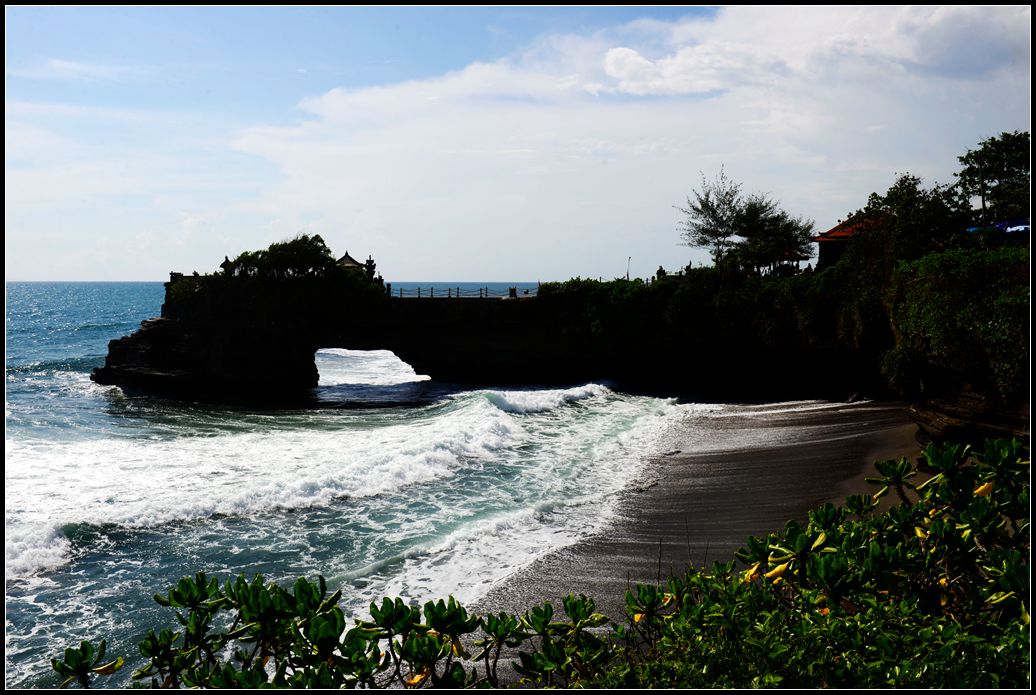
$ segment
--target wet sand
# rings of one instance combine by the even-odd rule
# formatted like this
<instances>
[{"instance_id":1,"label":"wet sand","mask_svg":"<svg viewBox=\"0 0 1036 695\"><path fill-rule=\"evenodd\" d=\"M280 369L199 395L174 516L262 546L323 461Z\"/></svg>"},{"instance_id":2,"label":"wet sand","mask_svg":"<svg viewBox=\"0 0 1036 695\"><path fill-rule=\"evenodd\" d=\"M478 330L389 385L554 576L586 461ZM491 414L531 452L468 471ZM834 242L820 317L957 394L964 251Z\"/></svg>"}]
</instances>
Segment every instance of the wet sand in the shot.
<instances>
[{"instance_id":1,"label":"wet sand","mask_svg":"<svg viewBox=\"0 0 1036 695\"><path fill-rule=\"evenodd\" d=\"M624 610L624 592L633 582L653 583L688 567L730 560L749 535L760 535L781 528L788 519L805 520L807 511L827 501L841 503L847 495L875 491L863 478L873 474L873 461L904 456L913 459L921 452L915 437L916 428L900 403L860 403L852 404L819 404L802 409L773 406L748 406L721 417L693 416L681 424L669 452L649 463L636 482L619 497L617 518L602 533L545 556L495 587L474 606L479 612L520 611L549 599L560 610L563 595L583 593L595 598L600 611L621 621Z\"/></svg>"}]
</instances>

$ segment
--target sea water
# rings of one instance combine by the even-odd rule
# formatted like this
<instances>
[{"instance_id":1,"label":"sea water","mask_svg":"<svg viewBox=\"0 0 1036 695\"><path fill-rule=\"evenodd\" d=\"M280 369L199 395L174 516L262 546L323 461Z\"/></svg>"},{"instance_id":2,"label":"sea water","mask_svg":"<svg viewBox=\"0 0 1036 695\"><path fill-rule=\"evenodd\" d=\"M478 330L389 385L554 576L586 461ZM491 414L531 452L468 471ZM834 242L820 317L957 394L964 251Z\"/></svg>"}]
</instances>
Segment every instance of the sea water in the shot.
<instances>
[{"instance_id":1,"label":"sea water","mask_svg":"<svg viewBox=\"0 0 1036 695\"><path fill-rule=\"evenodd\" d=\"M48 661L81 640L107 638L109 653L124 655L132 668L141 664L136 645L148 629L173 625L172 613L151 599L183 577L202 570L223 580L240 573L285 583L323 573L331 586L343 588L345 612L359 617L371 600L387 595L418 602L451 594L467 602L544 553L589 536L608 523L617 497L649 457L661 452L668 433L689 408L671 400L625 395L596 382L561 388L461 388L427 379L386 351L319 350L316 357L321 380L314 396L324 407L295 410L256 410L124 395L120 389L92 384L88 372L103 363L108 341L134 331L142 320L158 314L163 290L160 283L6 283L5 571L6 585L5 663L7 687L40 687L58 684ZM115 684L128 685L128 667Z\"/></svg>"}]
</instances>

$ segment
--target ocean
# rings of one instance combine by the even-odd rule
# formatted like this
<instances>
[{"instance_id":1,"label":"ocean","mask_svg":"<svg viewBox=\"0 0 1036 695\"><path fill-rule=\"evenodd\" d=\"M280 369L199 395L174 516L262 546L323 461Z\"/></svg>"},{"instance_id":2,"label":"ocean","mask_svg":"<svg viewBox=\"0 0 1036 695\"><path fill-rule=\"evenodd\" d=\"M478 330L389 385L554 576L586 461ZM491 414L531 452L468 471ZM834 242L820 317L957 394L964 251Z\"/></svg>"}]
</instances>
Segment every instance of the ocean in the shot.
<instances>
[{"instance_id":1,"label":"ocean","mask_svg":"<svg viewBox=\"0 0 1036 695\"><path fill-rule=\"evenodd\" d=\"M56 686L48 661L81 640L107 638L109 654L126 656L129 666L110 684L125 686L141 659L135 646L148 629L173 625L172 613L150 597L198 570L226 579L241 573L283 582L323 574L331 586L344 588L344 610L359 616L373 599L388 595L419 601L452 595L467 603L543 554L592 535L610 523L619 493L635 479L647 459L664 451L670 430L697 407L672 400L622 394L601 383L574 384L567 388L464 388L427 379L386 351L319 350L319 409L257 410L123 395L120 389L92 384L88 372L103 363L109 340L128 334L159 311L164 289L157 283L6 283L5 575L6 581L5 667L7 687ZM445 288L534 291L535 283L438 283L436 296ZM395 291L430 285L394 283Z\"/></svg>"}]
</instances>

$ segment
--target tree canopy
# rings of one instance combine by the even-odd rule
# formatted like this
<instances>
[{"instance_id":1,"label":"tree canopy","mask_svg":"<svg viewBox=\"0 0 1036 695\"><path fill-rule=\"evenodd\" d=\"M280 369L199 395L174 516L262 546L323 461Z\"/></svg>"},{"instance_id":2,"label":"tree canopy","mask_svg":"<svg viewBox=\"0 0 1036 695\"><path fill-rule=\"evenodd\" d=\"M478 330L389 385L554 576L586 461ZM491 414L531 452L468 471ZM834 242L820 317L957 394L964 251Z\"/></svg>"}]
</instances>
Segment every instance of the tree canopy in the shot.
<instances>
[{"instance_id":1,"label":"tree canopy","mask_svg":"<svg viewBox=\"0 0 1036 695\"><path fill-rule=\"evenodd\" d=\"M954 234L962 232L966 224L966 211L962 209L963 202L955 195L953 187L937 185L925 189L921 178L910 174L901 174L885 194L871 193L866 206L860 214L877 222L876 226L882 230L881 241L883 249L871 249L872 258L887 257L896 260L913 260L931 252L944 250L951 241Z\"/></svg>"},{"instance_id":2,"label":"tree canopy","mask_svg":"<svg viewBox=\"0 0 1036 695\"><path fill-rule=\"evenodd\" d=\"M732 181L721 168L719 175L710 183L702 173L702 186L700 191L693 191L692 196L688 196L686 208L674 206L685 216L679 225L685 245L696 247L711 248L714 262L718 265L723 259L725 253L737 231L737 217L743 203L741 184Z\"/></svg>"},{"instance_id":3,"label":"tree canopy","mask_svg":"<svg viewBox=\"0 0 1036 695\"><path fill-rule=\"evenodd\" d=\"M687 207L676 207L684 216L679 225L685 245L696 247L711 248L715 265L733 264L760 274L764 269L770 272L783 265L807 259L811 256L813 224L810 220L794 216L783 210L777 201L762 193L743 194L741 183L733 182L721 168L720 174L710 182L702 175L702 187L687 198Z\"/></svg>"},{"instance_id":4,"label":"tree canopy","mask_svg":"<svg viewBox=\"0 0 1036 695\"><path fill-rule=\"evenodd\" d=\"M253 252L244 252L223 267L225 274L229 276L262 277L267 278L318 277L332 273L336 267L335 258L320 235L302 234L293 239L272 244L266 249Z\"/></svg>"},{"instance_id":5,"label":"tree canopy","mask_svg":"<svg viewBox=\"0 0 1036 695\"><path fill-rule=\"evenodd\" d=\"M959 189L970 198L979 197L981 206L977 222L985 225L1005 220L1029 217L1030 203L1030 132L1013 131L981 141L977 149L970 150L958 159L963 168L957 175Z\"/></svg>"},{"instance_id":6,"label":"tree canopy","mask_svg":"<svg viewBox=\"0 0 1036 695\"><path fill-rule=\"evenodd\" d=\"M779 207L777 202L762 194L754 194L747 198L738 213L736 220L736 234L742 239L734 247L732 256L742 267L750 269L758 274L765 270L772 272L784 265L808 259L811 255L813 222L790 214Z\"/></svg>"}]
</instances>

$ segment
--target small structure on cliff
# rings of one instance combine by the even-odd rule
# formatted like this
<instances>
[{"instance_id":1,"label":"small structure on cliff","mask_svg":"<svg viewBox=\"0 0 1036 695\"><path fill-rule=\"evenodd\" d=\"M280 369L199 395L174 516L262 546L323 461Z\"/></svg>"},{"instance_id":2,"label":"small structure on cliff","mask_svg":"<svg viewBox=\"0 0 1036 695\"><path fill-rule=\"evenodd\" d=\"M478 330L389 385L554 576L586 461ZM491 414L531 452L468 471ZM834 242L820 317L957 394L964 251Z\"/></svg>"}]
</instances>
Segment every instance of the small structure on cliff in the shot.
<instances>
[{"instance_id":1,"label":"small structure on cliff","mask_svg":"<svg viewBox=\"0 0 1036 695\"><path fill-rule=\"evenodd\" d=\"M340 267L351 270L355 269L363 271L369 281L378 283L379 285L383 285L383 279L380 275L376 275L376 264L371 255L363 264L359 262L347 252L335 262Z\"/></svg>"},{"instance_id":2,"label":"small structure on cliff","mask_svg":"<svg viewBox=\"0 0 1036 695\"><path fill-rule=\"evenodd\" d=\"M344 255L337 260L337 265L346 268L364 268L364 264L360 263L346 252Z\"/></svg>"},{"instance_id":3,"label":"small structure on cliff","mask_svg":"<svg viewBox=\"0 0 1036 695\"><path fill-rule=\"evenodd\" d=\"M818 270L835 264L845 251L851 238L860 233L871 229L877 225L877 221L869 217L856 216L848 219L829 230L813 238L814 242L818 243L819 255L817 266Z\"/></svg>"}]
</instances>

